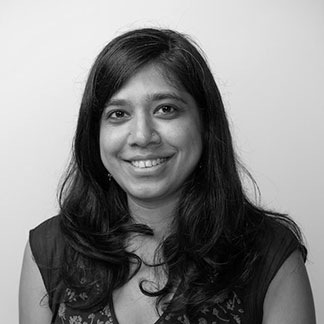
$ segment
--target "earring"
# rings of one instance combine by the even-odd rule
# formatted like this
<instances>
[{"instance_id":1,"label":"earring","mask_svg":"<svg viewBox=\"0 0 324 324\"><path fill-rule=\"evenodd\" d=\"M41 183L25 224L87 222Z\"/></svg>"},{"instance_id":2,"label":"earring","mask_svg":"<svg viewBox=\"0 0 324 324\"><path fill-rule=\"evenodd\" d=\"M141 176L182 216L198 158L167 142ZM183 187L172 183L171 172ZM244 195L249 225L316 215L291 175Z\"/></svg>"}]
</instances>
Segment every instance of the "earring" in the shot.
<instances>
[{"instance_id":1,"label":"earring","mask_svg":"<svg viewBox=\"0 0 324 324\"><path fill-rule=\"evenodd\" d=\"M108 171L107 177L108 175L108 181L110 182L112 178L112 176Z\"/></svg>"}]
</instances>

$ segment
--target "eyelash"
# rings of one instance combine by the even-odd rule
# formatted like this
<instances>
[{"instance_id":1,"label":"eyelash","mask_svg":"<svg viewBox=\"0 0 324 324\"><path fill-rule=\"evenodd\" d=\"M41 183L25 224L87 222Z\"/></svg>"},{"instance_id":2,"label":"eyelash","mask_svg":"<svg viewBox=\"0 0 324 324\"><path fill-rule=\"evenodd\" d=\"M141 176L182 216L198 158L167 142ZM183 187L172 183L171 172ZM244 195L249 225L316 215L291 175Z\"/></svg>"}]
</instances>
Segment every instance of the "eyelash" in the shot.
<instances>
[{"instance_id":1,"label":"eyelash","mask_svg":"<svg viewBox=\"0 0 324 324\"><path fill-rule=\"evenodd\" d=\"M166 112L168 113L163 112L163 115L169 114L173 114L177 112L178 110L177 108L172 105L165 104L160 106L156 109L156 111L160 111L161 109L166 108L164 107L171 108L172 110L172 112Z\"/></svg>"},{"instance_id":2,"label":"eyelash","mask_svg":"<svg viewBox=\"0 0 324 324\"><path fill-rule=\"evenodd\" d=\"M179 110L178 108L172 105L166 104L164 104L159 106L155 109L154 114L158 113L158 115L167 117L170 116L174 116ZM114 121L121 121L125 119L130 114L127 112L119 109L117 110L113 110L107 113L106 115L106 119ZM171 109L171 112L158 112L165 108ZM117 114L122 112L123 116L113 116Z\"/></svg>"},{"instance_id":3,"label":"eyelash","mask_svg":"<svg viewBox=\"0 0 324 324\"><path fill-rule=\"evenodd\" d=\"M116 110L109 112L107 115L107 119L111 119L118 120L123 119L126 114L127 116L127 112L120 110ZM113 114L117 114L115 113L122 113L125 115L122 117L112 117Z\"/></svg>"}]
</instances>

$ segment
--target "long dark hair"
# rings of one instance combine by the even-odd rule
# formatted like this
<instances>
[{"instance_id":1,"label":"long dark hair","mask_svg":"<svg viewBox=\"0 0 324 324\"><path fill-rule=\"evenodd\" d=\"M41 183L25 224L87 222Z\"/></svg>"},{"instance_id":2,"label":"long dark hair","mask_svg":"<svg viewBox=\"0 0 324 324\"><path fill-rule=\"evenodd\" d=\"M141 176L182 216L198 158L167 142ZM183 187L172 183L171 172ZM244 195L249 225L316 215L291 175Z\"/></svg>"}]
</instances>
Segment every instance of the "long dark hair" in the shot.
<instances>
[{"instance_id":1,"label":"long dark hair","mask_svg":"<svg viewBox=\"0 0 324 324\"><path fill-rule=\"evenodd\" d=\"M234 153L228 122L220 94L204 55L197 45L187 36L171 30L145 28L131 31L113 39L98 56L90 72L83 95L75 137L72 161L60 193L61 226L66 242L65 260L62 272L63 279L69 287L89 292L89 297L81 307L104 307L108 302L114 289L122 286L129 279L130 263L136 263L139 270L142 260L136 255L125 250L126 239L131 232L153 236L153 230L144 225L132 223L124 192L114 180L108 181L107 172L101 160L99 150L99 133L100 121L105 104L114 93L119 90L132 75L147 64L156 64L172 82L180 84L196 100L203 126L203 151L199 164L184 185L174 221L174 231L163 241L161 248L164 266L168 275L168 282L162 290L153 293L141 288L145 294L156 296L159 304L177 286L177 292L169 307L174 312L185 310L192 317L202 306L215 301L215 297L225 295L234 289L241 289L249 282L254 265L260 255L254 236L268 215L284 220L300 238L298 228L285 216L265 211L251 203L244 192L238 170L238 163Z\"/></svg>"}]
</instances>

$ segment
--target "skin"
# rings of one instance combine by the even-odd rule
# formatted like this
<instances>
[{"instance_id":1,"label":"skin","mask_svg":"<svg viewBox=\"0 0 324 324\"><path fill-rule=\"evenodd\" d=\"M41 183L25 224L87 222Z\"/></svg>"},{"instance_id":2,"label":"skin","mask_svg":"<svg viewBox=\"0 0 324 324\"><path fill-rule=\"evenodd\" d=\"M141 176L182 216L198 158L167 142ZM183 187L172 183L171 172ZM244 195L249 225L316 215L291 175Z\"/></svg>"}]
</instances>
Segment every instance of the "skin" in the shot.
<instances>
[{"instance_id":1,"label":"skin","mask_svg":"<svg viewBox=\"0 0 324 324\"><path fill-rule=\"evenodd\" d=\"M173 86L154 65L148 65L132 76L120 90L109 100L103 113L100 131L100 148L101 158L106 168L127 194L130 209L135 215L140 214L143 222L143 209L148 209L151 215L153 208L155 213L158 209L162 209L164 215L163 219L165 223L165 208L168 215L177 202L182 185L196 166L201 156L202 146L200 118L197 106L192 96L183 89ZM167 161L153 167L141 168L134 166L134 161L156 161L167 157Z\"/></svg>"},{"instance_id":2,"label":"skin","mask_svg":"<svg viewBox=\"0 0 324 324\"><path fill-rule=\"evenodd\" d=\"M174 211L184 182L199 162L202 148L201 135L201 127L198 110L193 98L182 89L174 86L164 77L156 67L150 65L145 67L132 77L109 101L103 113L100 131L100 151L102 160L106 168L127 194L129 208L135 221L149 225L154 231L154 237L133 236L129 238L128 249L137 253L145 262L153 263L154 252L162 239L168 234ZM284 263L274 278L270 285L264 301L264 311L263 324L315 324L315 314L311 290L305 266L298 252L294 252ZM115 311L120 324L151 324L157 321L159 316L155 310L155 300L142 294L137 286L143 278L150 280L153 284L144 288L153 290L155 285L163 286L167 276L160 267L155 271L143 264L139 272L121 288L113 292L113 299ZM29 244L27 243L21 275L19 301L20 324L43 324L50 323L52 314L46 303L39 303L47 292L38 268L33 259ZM159 158L168 158L159 166L141 170L132 165L129 161L146 159L155 160Z\"/></svg>"},{"instance_id":3,"label":"skin","mask_svg":"<svg viewBox=\"0 0 324 324\"><path fill-rule=\"evenodd\" d=\"M268 289L264 302L263 324L273 324L277 323L288 324L316 324L314 303L310 284L305 265L301 255L299 251L294 251L281 267L272 281Z\"/></svg>"},{"instance_id":4,"label":"skin","mask_svg":"<svg viewBox=\"0 0 324 324\"><path fill-rule=\"evenodd\" d=\"M148 65L135 74L109 101L103 113L100 132L100 148L101 158L106 168L127 194L129 209L135 221L149 225L154 231L154 237L130 237L128 249L134 251L147 263L154 264L154 254L158 245L165 235L169 234L169 228L182 186L199 162L202 150L201 128L198 108L192 96L181 88L173 86L154 65ZM162 288L167 279L162 268L153 269L143 264L139 272L122 287L113 293L113 300L116 315L120 323L154 323L159 317L155 309L155 299L142 294L139 288L139 282L144 278L151 282L145 289ZM165 158L165 162L158 165L146 168L138 168L139 164L149 160L154 164Z\"/></svg>"},{"instance_id":5,"label":"skin","mask_svg":"<svg viewBox=\"0 0 324 324\"><path fill-rule=\"evenodd\" d=\"M265 298L263 307L264 313L262 324L316 324L315 315L314 304L310 285L305 266L299 252L296 251L285 261L270 284ZM41 304L40 302L46 293L46 289L37 266L33 259L29 244L27 242L23 263L20 282L19 297L19 324L51 324L52 313L46 305L46 300ZM158 316L152 311L153 307L152 302L143 299L139 299L137 295L130 294L127 302L128 306L134 307L124 312L125 320L122 315L123 315L118 308L118 298L122 298L122 293L117 292L114 296L115 309L117 314L121 314L118 317L120 324L129 323L133 324L137 323L150 324L154 323ZM131 287L135 287L134 282L128 283ZM138 313L142 316L138 321ZM134 301L138 301L135 307L134 306ZM151 252L154 246L150 247ZM138 311L132 313L134 309Z\"/></svg>"},{"instance_id":6,"label":"skin","mask_svg":"<svg viewBox=\"0 0 324 324\"><path fill-rule=\"evenodd\" d=\"M47 292L39 270L35 262L28 242L25 249L21 273L19 291L19 324L47 324L51 323L52 313L47 304L47 300L43 298Z\"/></svg>"}]
</instances>

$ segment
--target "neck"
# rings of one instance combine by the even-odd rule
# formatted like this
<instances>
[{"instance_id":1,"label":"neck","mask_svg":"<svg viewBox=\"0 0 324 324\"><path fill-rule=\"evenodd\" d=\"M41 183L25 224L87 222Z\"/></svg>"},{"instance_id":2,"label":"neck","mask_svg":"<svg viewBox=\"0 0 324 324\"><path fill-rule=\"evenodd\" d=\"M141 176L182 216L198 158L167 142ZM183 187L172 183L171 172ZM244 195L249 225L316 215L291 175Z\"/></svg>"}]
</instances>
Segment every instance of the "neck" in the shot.
<instances>
[{"instance_id":1,"label":"neck","mask_svg":"<svg viewBox=\"0 0 324 324\"><path fill-rule=\"evenodd\" d=\"M135 222L147 225L154 231L154 237L159 241L166 237L170 232L170 226L174 218L175 210L178 203L178 197L174 197L174 198L167 201L141 201L129 196L128 199L128 204L130 212Z\"/></svg>"}]
</instances>

